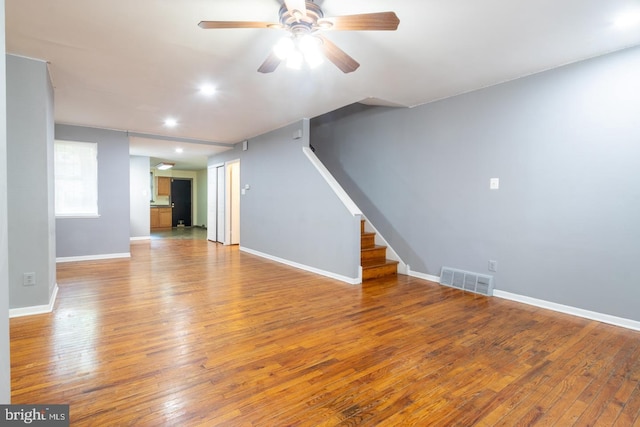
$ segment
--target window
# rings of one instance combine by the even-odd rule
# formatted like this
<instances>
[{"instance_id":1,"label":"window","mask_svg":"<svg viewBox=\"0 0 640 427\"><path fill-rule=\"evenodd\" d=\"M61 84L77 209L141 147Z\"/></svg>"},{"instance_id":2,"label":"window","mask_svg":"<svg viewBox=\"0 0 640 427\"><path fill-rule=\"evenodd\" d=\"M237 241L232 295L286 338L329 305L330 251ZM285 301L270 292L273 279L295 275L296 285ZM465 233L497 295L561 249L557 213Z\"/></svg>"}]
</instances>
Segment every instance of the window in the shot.
<instances>
[{"instance_id":1,"label":"window","mask_svg":"<svg viewBox=\"0 0 640 427\"><path fill-rule=\"evenodd\" d=\"M97 143L62 141L55 140L55 158L54 162L55 176L55 214L59 217L98 217Z\"/></svg>"}]
</instances>

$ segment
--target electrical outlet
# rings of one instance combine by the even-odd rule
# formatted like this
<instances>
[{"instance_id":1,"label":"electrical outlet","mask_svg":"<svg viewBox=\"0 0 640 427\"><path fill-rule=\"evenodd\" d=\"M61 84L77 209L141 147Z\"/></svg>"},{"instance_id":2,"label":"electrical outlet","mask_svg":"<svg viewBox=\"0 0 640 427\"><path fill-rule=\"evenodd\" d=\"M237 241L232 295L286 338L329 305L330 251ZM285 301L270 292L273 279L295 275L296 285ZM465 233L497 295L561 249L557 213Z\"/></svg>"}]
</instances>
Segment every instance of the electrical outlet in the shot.
<instances>
[{"instance_id":1,"label":"electrical outlet","mask_svg":"<svg viewBox=\"0 0 640 427\"><path fill-rule=\"evenodd\" d=\"M23 286L32 286L36 284L36 275L33 271L29 273L23 273Z\"/></svg>"},{"instance_id":2,"label":"electrical outlet","mask_svg":"<svg viewBox=\"0 0 640 427\"><path fill-rule=\"evenodd\" d=\"M496 272L497 270L497 261L493 260L489 260L488 265L488 270L492 272Z\"/></svg>"}]
</instances>

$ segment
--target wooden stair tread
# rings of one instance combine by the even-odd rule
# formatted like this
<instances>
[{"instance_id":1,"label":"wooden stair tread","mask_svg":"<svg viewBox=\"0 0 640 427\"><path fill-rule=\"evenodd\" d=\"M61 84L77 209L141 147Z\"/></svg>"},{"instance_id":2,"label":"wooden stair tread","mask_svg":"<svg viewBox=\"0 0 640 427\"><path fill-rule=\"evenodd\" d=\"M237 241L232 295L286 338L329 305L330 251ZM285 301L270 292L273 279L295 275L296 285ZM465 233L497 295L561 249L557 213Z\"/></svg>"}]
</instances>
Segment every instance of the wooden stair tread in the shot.
<instances>
[{"instance_id":1,"label":"wooden stair tread","mask_svg":"<svg viewBox=\"0 0 640 427\"><path fill-rule=\"evenodd\" d=\"M389 265L397 265L399 262L395 260L385 259L384 260L374 259L375 260L370 260L362 261L360 265L364 268L362 269L372 268Z\"/></svg>"},{"instance_id":2,"label":"wooden stair tread","mask_svg":"<svg viewBox=\"0 0 640 427\"><path fill-rule=\"evenodd\" d=\"M362 248L361 251L373 251L385 249L388 247L380 245L379 245L375 245L371 247Z\"/></svg>"},{"instance_id":3,"label":"wooden stair tread","mask_svg":"<svg viewBox=\"0 0 640 427\"><path fill-rule=\"evenodd\" d=\"M368 261L362 262L362 281L376 279L385 277L397 275L397 261L385 259L385 260Z\"/></svg>"}]
</instances>

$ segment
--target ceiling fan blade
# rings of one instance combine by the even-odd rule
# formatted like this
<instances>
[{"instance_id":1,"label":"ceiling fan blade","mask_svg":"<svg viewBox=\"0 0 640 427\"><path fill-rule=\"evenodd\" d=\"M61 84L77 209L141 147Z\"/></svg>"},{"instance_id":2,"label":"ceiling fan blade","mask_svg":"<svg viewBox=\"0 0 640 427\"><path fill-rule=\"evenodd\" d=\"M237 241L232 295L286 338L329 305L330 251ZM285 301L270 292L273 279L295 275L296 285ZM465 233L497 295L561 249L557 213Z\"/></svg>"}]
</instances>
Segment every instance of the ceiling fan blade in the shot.
<instances>
[{"instance_id":1,"label":"ceiling fan blade","mask_svg":"<svg viewBox=\"0 0 640 427\"><path fill-rule=\"evenodd\" d=\"M323 18L317 22L323 29L331 30L345 31L358 30L363 30L392 31L397 29L400 21L395 12L381 12L377 13L372 13ZM326 28L321 24L329 21L332 25Z\"/></svg>"},{"instance_id":2,"label":"ceiling fan blade","mask_svg":"<svg viewBox=\"0 0 640 427\"><path fill-rule=\"evenodd\" d=\"M320 35L315 35L323 42L321 48L326 58L339 68L339 69L345 73L349 73L355 71L360 65L357 61L350 56L328 39Z\"/></svg>"},{"instance_id":3,"label":"ceiling fan blade","mask_svg":"<svg viewBox=\"0 0 640 427\"><path fill-rule=\"evenodd\" d=\"M263 63L258 69L258 72L265 73L270 73L274 71L278 67L281 62L281 59L277 57L273 51L272 51Z\"/></svg>"},{"instance_id":4,"label":"ceiling fan blade","mask_svg":"<svg viewBox=\"0 0 640 427\"><path fill-rule=\"evenodd\" d=\"M203 29L225 29L248 28L282 28L281 24L267 22L249 21L202 21L197 25Z\"/></svg>"},{"instance_id":5,"label":"ceiling fan blade","mask_svg":"<svg viewBox=\"0 0 640 427\"><path fill-rule=\"evenodd\" d=\"M291 14L294 17L298 20L306 15L306 0L285 0L285 4L287 9Z\"/></svg>"}]
</instances>

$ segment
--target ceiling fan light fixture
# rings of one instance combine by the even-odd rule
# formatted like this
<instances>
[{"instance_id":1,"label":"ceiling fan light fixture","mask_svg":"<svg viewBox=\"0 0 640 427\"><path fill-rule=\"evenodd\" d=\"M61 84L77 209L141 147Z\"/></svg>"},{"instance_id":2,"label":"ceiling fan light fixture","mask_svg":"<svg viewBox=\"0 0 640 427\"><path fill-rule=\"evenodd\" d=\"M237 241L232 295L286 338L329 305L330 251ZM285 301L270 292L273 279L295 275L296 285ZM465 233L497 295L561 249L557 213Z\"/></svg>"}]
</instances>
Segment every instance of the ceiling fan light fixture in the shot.
<instances>
[{"instance_id":1,"label":"ceiling fan light fixture","mask_svg":"<svg viewBox=\"0 0 640 427\"><path fill-rule=\"evenodd\" d=\"M274 47L273 50L275 54L279 59L284 60L288 58L295 49L295 44L291 37L282 37L277 43Z\"/></svg>"},{"instance_id":2,"label":"ceiling fan light fixture","mask_svg":"<svg viewBox=\"0 0 640 427\"><path fill-rule=\"evenodd\" d=\"M279 0L280 5L279 14L279 23L256 21L201 21L198 25L202 29L256 28L283 29L289 33L289 37L280 40L256 71L264 74L274 72L282 62L290 68L300 69L305 61L310 68L316 67L326 60L332 63L344 73L350 73L356 71L360 64L334 43L322 36L321 32L325 30L348 31L396 31L400 22L395 12L391 11L382 12L364 13L326 18L322 8L312 0ZM301 45L301 39L306 36L321 40L319 45L311 50Z\"/></svg>"},{"instance_id":3,"label":"ceiling fan light fixture","mask_svg":"<svg viewBox=\"0 0 640 427\"><path fill-rule=\"evenodd\" d=\"M300 38L299 43L299 48L303 55L306 61L310 68L315 68L320 65L324 62L323 56L320 47L322 41L316 37L309 35L305 35Z\"/></svg>"},{"instance_id":4,"label":"ceiling fan light fixture","mask_svg":"<svg viewBox=\"0 0 640 427\"><path fill-rule=\"evenodd\" d=\"M313 69L323 64L324 60L323 55L318 52L308 52L304 54L305 61L311 69Z\"/></svg>"},{"instance_id":5,"label":"ceiling fan light fixture","mask_svg":"<svg viewBox=\"0 0 640 427\"><path fill-rule=\"evenodd\" d=\"M292 69L299 70L303 64L304 58L301 52L300 52L296 49L291 52L287 58L286 67Z\"/></svg>"}]
</instances>

